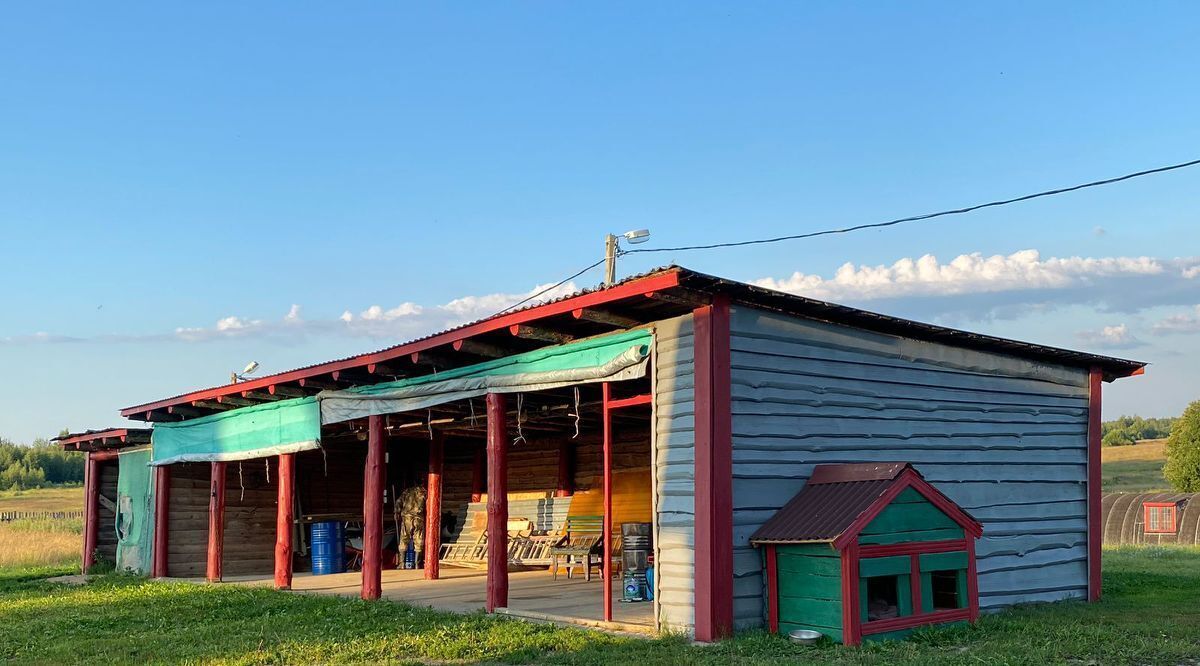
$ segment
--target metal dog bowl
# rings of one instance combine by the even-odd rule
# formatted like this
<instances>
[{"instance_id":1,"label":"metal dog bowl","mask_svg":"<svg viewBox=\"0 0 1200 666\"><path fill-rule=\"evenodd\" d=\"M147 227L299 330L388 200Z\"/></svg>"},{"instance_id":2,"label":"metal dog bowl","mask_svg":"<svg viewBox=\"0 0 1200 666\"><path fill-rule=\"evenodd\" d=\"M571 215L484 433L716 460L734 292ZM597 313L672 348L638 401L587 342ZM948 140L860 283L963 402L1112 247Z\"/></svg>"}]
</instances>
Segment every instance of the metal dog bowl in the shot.
<instances>
[{"instance_id":1,"label":"metal dog bowl","mask_svg":"<svg viewBox=\"0 0 1200 666\"><path fill-rule=\"evenodd\" d=\"M790 640L795 643L805 645L815 645L822 636L821 632L810 630L798 629L791 631L788 635Z\"/></svg>"}]
</instances>

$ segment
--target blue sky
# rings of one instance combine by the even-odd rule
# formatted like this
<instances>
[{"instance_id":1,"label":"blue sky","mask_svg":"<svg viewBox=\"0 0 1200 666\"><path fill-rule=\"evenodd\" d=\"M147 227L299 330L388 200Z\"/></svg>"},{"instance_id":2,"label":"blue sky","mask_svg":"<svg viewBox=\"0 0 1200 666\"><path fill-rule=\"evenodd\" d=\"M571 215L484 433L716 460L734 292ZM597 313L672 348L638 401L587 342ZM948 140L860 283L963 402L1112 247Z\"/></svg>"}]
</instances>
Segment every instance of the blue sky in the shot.
<instances>
[{"instance_id":1,"label":"blue sky","mask_svg":"<svg viewBox=\"0 0 1200 666\"><path fill-rule=\"evenodd\" d=\"M1 436L26 441L58 431L119 424L118 408L220 383L252 358L270 372L386 346L493 310L600 257L603 233L648 226L661 246L773 236L928 212L1200 157L1195 6L1043 3L751 3L689 4L482 3L441 6L274 4L110 5L29 3L0 9L0 279ZM1006 336L1152 361L1148 375L1116 383L1106 394L1105 414L1173 415L1200 394L1194 379L1200 371L1200 168L1066 196L907 227L754 248L626 257L622 274L667 262L883 311ZM574 286L595 284L595 271Z\"/></svg>"}]
</instances>

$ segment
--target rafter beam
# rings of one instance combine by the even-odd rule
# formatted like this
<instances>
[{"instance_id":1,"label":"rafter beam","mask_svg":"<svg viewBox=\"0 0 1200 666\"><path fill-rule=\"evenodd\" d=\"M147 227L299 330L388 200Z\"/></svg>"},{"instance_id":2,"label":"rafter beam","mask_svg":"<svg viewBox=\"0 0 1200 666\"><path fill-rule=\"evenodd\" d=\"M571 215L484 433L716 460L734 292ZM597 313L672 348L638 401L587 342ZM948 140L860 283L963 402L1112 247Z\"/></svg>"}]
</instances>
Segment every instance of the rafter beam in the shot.
<instances>
[{"instance_id":1,"label":"rafter beam","mask_svg":"<svg viewBox=\"0 0 1200 666\"><path fill-rule=\"evenodd\" d=\"M499 358L510 355L515 352L497 346L468 339L453 341L452 346L455 351L493 358Z\"/></svg>"},{"instance_id":2,"label":"rafter beam","mask_svg":"<svg viewBox=\"0 0 1200 666\"><path fill-rule=\"evenodd\" d=\"M275 401L283 399L284 395L276 395L269 392L257 391L242 391L241 393L242 397L260 402L264 402Z\"/></svg>"},{"instance_id":3,"label":"rafter beam","mask_svg":"<svg viewBox=\"0 0 1200 666\"><path fill-rule=\"evenodd\" d=\"M367 365L367 372L374 375L395 376L402 376L404 373L393 367L393 366L381 363L372 363Z\"/></svg>"},{"instance_id":4,"label":"rafter beam","mask_svg":"<svg viewBox=\"0 0 1200 666\"><path fill-rule=\"evenodd\" d=\"M226 405L230 405L236 407L253 406L256 402L245 398L227 395L217 397L217 402Z\"/></svg>"},{"instance_id":5,"label":"rafter beam","mask_svg":"<svg viewBox=\"0 0 1200 666\"><path fill-rule=\"evenodd\" d=\"M305 397L310 393L294 387L273 384L269 386L268 390L271 395L286 397Z\"/></svg>"},{"instance_id":6,"label":"rafter beam","mask_svg":"<svg viewBox=\"0 0 1200 666\"><path fill-rule=\"evenodd\" d=\"M561 344L573 341L575 336L557 331L541 327L519 324L515 324L509 327L509 330L512 335L520 338L550 342L556 344Z\"/></svg>"},{"instance_id":7,"label":"rafter beam","mask_svg":"<svg viewBox=\"0 0 1200 666\"><path fill-rule=\"evenodd\" d=\"M178 421L183 419L182 415L171 414L160 411L152 411L154 410L145 412L143 420L150 422L167 422Z\"/></svg>"},{"instance_id":8,"label":"rafter beam","mask_svg":"<svg viewBox=\"0 0 1200 666\"><path fill-rule=\"evenodd\" d=\"M336 390L342 388L337 384L332 382L328 382L310 378L303 378L297 381L301 387L325 390Z\"/></svg>"},{"instance_id":9,"label":"rafter beam","mask_svg":"<svg viewBox=\"0 0 1200 666\"><path fill-rule=\"evenodd\" d=\"M217 411L225 411L236 408L231 404L205 400L195 400L190 403L194 407L195 407Z\"/></svg>"},{"instance_id":10,"label":"rafter beam","mask_svg":"<svg viewBox=\"0 0 1200 666\"><path fill-rule=\"evenodd\" d=\"M207 413L196 408L180 405L168 406L168 413L184 417L196 417L205 415Z\"/></svg>"},{"instance_id":11,"label":"rafter beam","mask_svg":"<svg viewBox=\"0 0 1200 666\"><path fill-rule=\"evenodd\" d=\"M591 322L604 324L618 328L631 328L642 324L637 320L612 313L605 310L593 308L580 308L572 311L572 316L576 319L580 319Z\"/></svg>"}]
</instances>

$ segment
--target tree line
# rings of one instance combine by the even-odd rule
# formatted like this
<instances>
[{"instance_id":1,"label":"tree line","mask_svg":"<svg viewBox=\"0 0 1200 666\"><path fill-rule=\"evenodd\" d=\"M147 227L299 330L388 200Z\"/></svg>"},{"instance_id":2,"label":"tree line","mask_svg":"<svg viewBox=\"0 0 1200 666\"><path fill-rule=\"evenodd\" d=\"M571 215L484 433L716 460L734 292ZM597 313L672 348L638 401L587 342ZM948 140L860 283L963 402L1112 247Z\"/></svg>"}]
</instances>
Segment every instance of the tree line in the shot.
<instances>
[{"instance_id":1,"label":"tree line","mask_svg":"<svg viewBox=\"0 0 1200 666\"><path fill-rule=\"evenodd\" d=\"M84 478L85 456L78 453L63 451L59 446L41 438L34 441L32 445L23 445L4 438L0 438L0 490L16 489L20 490L66 484L82 483Z\"/></svg>"},{"instance_id":2,"label":"tree line","mask_svg":"<svg viewBox=\"0 0 1200 666\"><path fill-rule=\"evenodd\" d=\"M1115 420L1102 423L1102 446L1116 446L1131 445L1141 440L1169 438L1172 427L1178 419L1174 417L1156 418L1144 418L1140 416L1122 416Z\"/></svg>"}]
</instances>

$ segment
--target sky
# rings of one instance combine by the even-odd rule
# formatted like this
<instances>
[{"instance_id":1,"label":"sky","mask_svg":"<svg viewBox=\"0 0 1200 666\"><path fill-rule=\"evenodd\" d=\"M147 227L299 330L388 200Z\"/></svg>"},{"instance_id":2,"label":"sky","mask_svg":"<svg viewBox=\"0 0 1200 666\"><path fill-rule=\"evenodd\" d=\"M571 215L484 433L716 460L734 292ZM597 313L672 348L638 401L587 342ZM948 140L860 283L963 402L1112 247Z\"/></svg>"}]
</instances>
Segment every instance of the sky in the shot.
<instances>
[{"instance_id":1,"label":"sky","mask_svg":"<svg viewBox=\"0 0 1200 666\"><path fill-rule=\"evenodd\" d=\"M1200 158L1198 8L1188 3L649 3L354 3L54 3L11 3L0 10L0 435L25 443L60 431L122 425L118 409L218 384L253 359L268 373L380 348L488 314L601 258L604 233L650 228L649 248L787 235L953 208ZM622 276L667 263L892 314L1018 339L1149 361L1147 374L1106 386L1104 414L1175 415L1200 392L1200 173L1197 167L1047 199L887 229L739 249L629 255L619 261ZM563 289L593 286L602 276L592 270Z\"/></svg>"}]
</instances>

